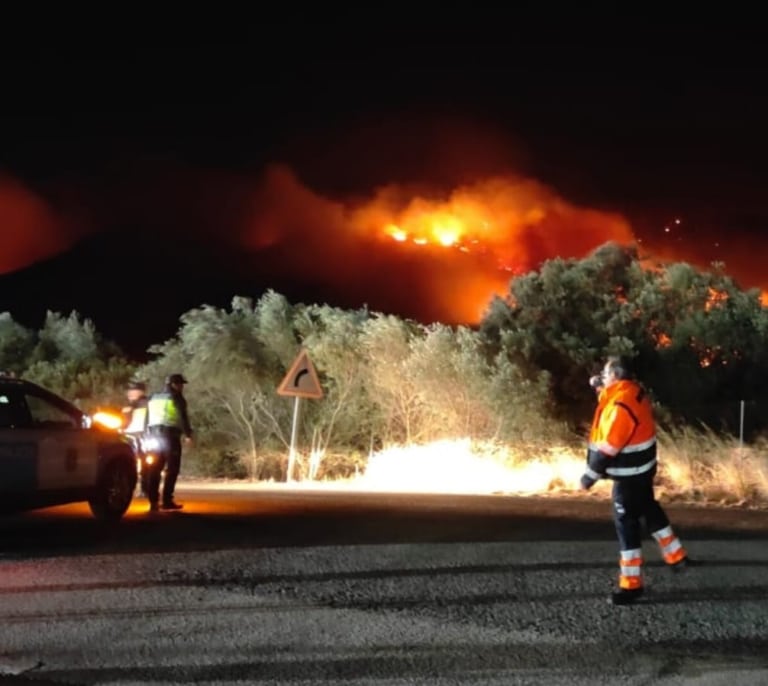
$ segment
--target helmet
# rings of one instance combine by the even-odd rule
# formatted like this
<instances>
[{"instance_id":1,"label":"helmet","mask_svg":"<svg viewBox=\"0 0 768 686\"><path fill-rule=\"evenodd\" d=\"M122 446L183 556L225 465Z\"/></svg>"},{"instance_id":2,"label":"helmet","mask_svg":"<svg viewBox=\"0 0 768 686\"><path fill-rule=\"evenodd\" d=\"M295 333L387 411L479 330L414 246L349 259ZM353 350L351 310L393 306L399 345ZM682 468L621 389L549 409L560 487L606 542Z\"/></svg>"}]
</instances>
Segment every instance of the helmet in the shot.
<instances>
[{"instance_id":1,"label":"helmet","mask_svg":"<svg viewBox=\"0 0 768 686\"><path fill-rule=\"evenodd\" d=\"M145 383L140 381L130 381L127 386L127 390L133 390L146 391L147 387Z\"/></svg>"},{"instance_id":2,"label":"helmet","mask_svg":"<svg viewBox=\"0 0 768 686\"><path fill-rule=\"evenodd\" d=\"M177 384L184 384L188 383L184 376L179 373L174 373L167 376L165 381L166 385Z\"/></svg>"}]
</instances>

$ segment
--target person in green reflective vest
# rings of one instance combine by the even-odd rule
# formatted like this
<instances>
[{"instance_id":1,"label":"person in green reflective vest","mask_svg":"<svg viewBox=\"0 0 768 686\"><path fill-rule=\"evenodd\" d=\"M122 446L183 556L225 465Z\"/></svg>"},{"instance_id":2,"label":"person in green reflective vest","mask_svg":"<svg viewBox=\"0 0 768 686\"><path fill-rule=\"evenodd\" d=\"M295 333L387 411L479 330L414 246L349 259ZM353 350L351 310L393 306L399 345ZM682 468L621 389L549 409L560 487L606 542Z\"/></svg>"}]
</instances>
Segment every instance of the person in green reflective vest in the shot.
<instances>
[{"instance_id":1,"label":"person in green reflective vest","mask_svg":"<svg viewBox=\"0 0 768 686\"><path fill-rule=\"evenodd\" d=\"M155 512L160 509L169 510L180 510L183 506L174 500L175 485L180 470L182 453L182 438L189 443L192 439L193 432L188 416L186 399L183 394L184 385L188 383L182 374L176 373L167 376L163 391L151 394L147 408L147 435L155 440L159 461L158 469L154 470L148 482L148 498L150 502L150 512ZM165 468L161 501L160 497L160 475Z\"/></svg>"}]
</instances>

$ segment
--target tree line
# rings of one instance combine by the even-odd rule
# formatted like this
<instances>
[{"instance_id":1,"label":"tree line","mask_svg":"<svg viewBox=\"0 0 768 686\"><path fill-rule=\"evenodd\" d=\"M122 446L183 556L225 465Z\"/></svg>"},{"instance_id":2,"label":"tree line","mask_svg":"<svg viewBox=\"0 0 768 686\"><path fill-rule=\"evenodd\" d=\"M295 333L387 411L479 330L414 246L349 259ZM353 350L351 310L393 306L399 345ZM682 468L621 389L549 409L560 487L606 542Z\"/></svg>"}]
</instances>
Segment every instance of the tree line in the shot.
<instances>
[{"instance_id":1,"label":"tree line","mask_svg":"<svg viewBox=\"0 0 768 686\"><path fill-rule=\"evenodd\" d=\"M460 437L541 446L557 441L581 440L594 406L594 395L586 381L609 353L627 355L655 401L658 417L664 428L691 427L733 434L744 429L739 403L768 409L768 310L762 306L759 290L742 291L717 263L704 272L685 263L651 264L635 248L608 243L582 259L551 259L534 272L511 279L507 295L493 299L478 327L420 323L367 309L345 310L323 304L294 304L272 290L255 300L237 295L228 309L204 305L182 314L175 337L149 347L151 362L130 361L115 343L102 339L93 323L77 314L49 313L37 332L18 324L9 313L0 313L0 367L58 392L87 410L121 405L129 379L145 380L158 390L166 373L181 370L190 382L186 390L199 444L195 451L200 473L282 479L290 440L293 400L276 394L277 387L301 348L306 349L323 385L324 399L303 401L299 441L306 458L303 469L315 478L341 476L364 467L368 453L382 446ZM757 411L748 413L747 439L760 435L767 427Z\"/></svg>"}]
</instances>

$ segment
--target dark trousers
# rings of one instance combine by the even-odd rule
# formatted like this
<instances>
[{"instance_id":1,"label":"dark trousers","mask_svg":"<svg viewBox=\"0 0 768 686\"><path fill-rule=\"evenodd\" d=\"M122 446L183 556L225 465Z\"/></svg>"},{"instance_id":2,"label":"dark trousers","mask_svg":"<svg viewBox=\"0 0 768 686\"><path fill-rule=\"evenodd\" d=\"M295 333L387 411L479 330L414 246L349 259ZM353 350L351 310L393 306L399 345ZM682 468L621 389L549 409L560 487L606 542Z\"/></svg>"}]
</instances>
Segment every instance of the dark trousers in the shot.
<instances>
[{"instance_id":1,"label":"dark trousers","mask_svg":"<svg viewBox=\"0 0 768 686\"><path fill-rule=\"evenodd\" d=\"M180 471L182 448L180 435L174 435L170 438L165 467L165 475L163 485L163 502L167 503L173 501L176 482Z\"/></svg>"},{"instance_id":2,"label":"dark trousers","mask_svg":"<svg viewBox=\"0 0 768 686\"><path fill-rule=\"evenodd\" d=\"M177 430L169 429L162 427L151 427L149 431L152 436L158 439L158 447L157 452L158 462L149 475L147 496L151 503L158 503L159 497L161 474L165 468L165 477L163 482L162 499L165 504L173 501L175 486L180 470L182 450L181 435Z\"/></svg>"},{"instance_id":3,"label":"dark trousers","mask_svg":"<svg viewBox=\"0 0 768 686\"><path fill-rule=\"evenodd\" d=\"M621 550L629 550L640 549L643 536L643 524L646 528L648 533L653 533L669 525L669 519L654 495L654 480L656 472L656 466L647 473L615 480L613 486L614 521Z\"/></svg>"}]
</instances>

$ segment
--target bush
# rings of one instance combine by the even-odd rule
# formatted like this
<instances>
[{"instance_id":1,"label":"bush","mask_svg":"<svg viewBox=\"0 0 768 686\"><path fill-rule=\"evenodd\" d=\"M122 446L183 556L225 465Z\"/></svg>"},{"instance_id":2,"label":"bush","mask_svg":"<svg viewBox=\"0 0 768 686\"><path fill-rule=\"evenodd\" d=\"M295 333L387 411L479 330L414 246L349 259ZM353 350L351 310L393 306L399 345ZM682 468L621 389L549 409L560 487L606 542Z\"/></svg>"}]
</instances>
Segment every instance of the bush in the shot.
<instances>
[{"instance_id":1,"label":"bush","mask_svg":"<svg viewBox=\"0 0 768 686\"><path fill-rule=\"evenodd\" d=\"M248 470L237 453L227 450L210 449L208 450L196 450L189 455L189 459L184 460L185 472L191 475L211 478L244 479L248 477Z\"/></svg>"}]
</instances>

